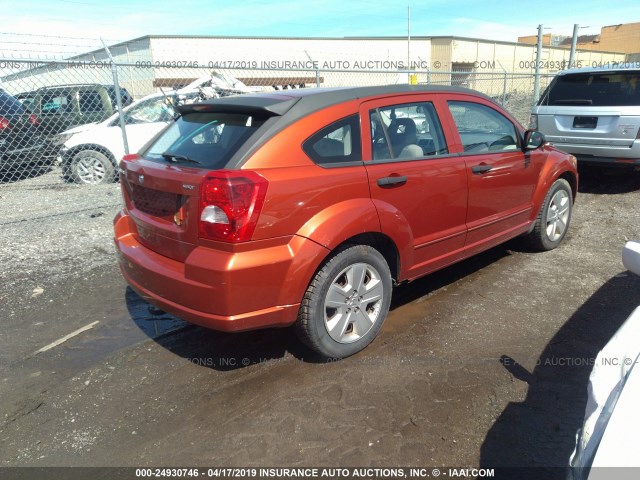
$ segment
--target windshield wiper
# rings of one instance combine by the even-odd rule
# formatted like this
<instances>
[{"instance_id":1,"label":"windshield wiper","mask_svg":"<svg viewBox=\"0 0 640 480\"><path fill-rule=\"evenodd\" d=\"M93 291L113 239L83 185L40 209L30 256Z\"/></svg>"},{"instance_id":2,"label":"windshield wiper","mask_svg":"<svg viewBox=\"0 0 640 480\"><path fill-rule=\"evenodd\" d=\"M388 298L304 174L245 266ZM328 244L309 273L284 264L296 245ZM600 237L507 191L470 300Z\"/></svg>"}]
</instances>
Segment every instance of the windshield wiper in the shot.
<instances>
[{"instance_id":1,"label":"windshield wiper","mask_svg":"<svg viewBox=\"0 0 640 480\"><path fill-rule=\"evenodd\" d=\"M166 152L161 155L164 159L173 163L183 162L188 163L193 163L200 164L200 162L183 155Z\"/></svg>"}]
</instances>

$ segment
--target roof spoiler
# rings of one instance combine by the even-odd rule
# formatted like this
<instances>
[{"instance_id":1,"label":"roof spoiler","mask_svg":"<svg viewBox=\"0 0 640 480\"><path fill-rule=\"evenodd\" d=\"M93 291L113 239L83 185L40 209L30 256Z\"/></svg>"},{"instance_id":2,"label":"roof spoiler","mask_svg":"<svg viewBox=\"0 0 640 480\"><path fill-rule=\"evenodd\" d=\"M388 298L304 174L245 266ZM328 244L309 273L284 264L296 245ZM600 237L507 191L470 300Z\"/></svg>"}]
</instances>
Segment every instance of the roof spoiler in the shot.
<instances>
[{"instance_id":1,"label":"roof spoiler","mask_svg":"<svg viewBox=\"0 0 640 480\"><path fill-rule=\"evenodd\" d=\"M244 96L225 97L218 99L214 99L203 102L179 106L175 109L182 115L187 113L200 112L214 112L237 113L251 114L260 113L270 116L281 116L288 112L299 99L288 97L284 99L280 97L260 96Z\"/></svg>"}]
</instances>

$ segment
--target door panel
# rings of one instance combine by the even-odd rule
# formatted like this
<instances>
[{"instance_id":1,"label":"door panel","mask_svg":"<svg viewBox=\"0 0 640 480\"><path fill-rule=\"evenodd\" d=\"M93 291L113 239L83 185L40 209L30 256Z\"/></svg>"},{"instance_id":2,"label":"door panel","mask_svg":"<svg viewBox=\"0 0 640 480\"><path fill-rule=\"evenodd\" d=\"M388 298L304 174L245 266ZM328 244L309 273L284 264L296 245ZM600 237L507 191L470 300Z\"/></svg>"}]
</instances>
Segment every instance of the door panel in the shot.
<instances>
[{"instance_id":1,"label":"door panel","mask_svg":"<svg viewBox=\"0 0 640 480\"><path fill-rule=\"evenodd\" d=\"M541 156L533 152L523 153L520 147L521 143L519 130L512 121L488 103L484 104L479 101L469 101L468 97L453 98L446 102L460 138L461 159L466 163L469 188L468 206L466 221L468 232L465 247L473 253L483 250L527 229L531 219L532 198L542 164Z\"/></svg>"},{"instance_id":2,"label":"door panel","mask_svg":"<svg viewBox=\"0 0 640 480\"><path fill-rule=\"evenodd\" d=\"M467 179L465 161L448 153L445 136L435 109L436 95L422 95L409 102L405 99L390 98L364 103L361 109L361 118L370 120L363 123L363 151L372 199L379 213L382 232L394 238L409 238L408 252L401 260L401 278L406 279L414 278L452 263L461 257L464 249L466 232ZM407 245L397 245L401 250ZM416 123L415 133L412 123Z\"/></svg>"}]
</instances>

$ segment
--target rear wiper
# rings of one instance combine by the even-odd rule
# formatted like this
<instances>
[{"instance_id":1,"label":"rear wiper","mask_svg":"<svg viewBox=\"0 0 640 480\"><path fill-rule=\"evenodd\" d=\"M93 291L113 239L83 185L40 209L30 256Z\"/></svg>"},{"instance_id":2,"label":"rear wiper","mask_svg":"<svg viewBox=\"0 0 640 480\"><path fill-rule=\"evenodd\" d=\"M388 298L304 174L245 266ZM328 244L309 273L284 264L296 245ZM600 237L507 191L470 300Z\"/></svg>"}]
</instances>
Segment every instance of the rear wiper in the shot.
<instances>
[{"instance_id":1,"label":"rear wiper","mask_svg":"<svg viewBox=\"0 0 640 480\"><path fill-rule=\"evenodd\" d=\"M170 153L166 152L162 154L162 157L168 161L175 163L181 162L190 163L194 163L199 164L201 163L196 160L195 160L183 155Z\"/></svg>"}]
</instances>

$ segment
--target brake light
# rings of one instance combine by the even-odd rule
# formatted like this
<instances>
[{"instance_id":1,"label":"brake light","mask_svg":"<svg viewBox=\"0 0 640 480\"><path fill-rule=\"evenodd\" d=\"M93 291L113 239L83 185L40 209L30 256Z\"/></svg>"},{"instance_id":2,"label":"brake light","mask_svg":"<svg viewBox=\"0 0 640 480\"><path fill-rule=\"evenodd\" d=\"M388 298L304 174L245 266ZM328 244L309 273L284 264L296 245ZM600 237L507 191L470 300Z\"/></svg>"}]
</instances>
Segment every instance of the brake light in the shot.
<instances>
[{"instance_id":1,"label":"brake light","mask_svg":"<svg viewBox=\"0 0 640 480\"><path fill-rule=\"evenodd\" d=\"M639 140L640 140L640 127L636 136L636 139Z\"/></svg>"},{"instance_id":2,"label":"brake light","mask_svg":"<svg viewBox=\"0 0 640 480\"><path fill-rule=\"evenodd\" d=\"M40 125L40 119L34 114L30 114L29 118L28 120L30 124L35 126Z\"/></svg>"},{"instance_id":3,"label":"brake light","mask_svg":"<svg viewBox=\"0 0 640 480\"><path fill-rule=\"evenodd\" d=\"M251 171L229 171L222 170L209 173L202 182L200 189L199 222L199 234L200 238L223 241L232 243L249 241L255 229L264 201L268 184L267 180L256 173Z\"/></svg>"},{"instance_id":4,"label":"brake light","mask_svg":"<svg viewBox=\"0 0 640 480\"><path fill-rule=\"evenodd\" d=\"M531 129L537 130L538 128L538 115L536 114L531 114L530 116L528 128Z\"/></svg>"},{"instance_id":5,"label":"brake light","mask_svg":"<svg viewBox=\"0 0 640 480\"><path fill-rule=\"evenodd\" d=\"M127 161L135 161L141 158L140 157L137 153L133 153L135 154L127 154L122 157L122 160Z\"/></svg>"},{"instance_id":6,"label":"brake light","mask_svg":"<svg viewBox=\"0 0 640 480\"><path fill-rule=\"evenodd\" d=\"M2 130L10 128L10 125L9 120L1 116L0 117L0 130Z\"/></svg>"}]
</instances>

